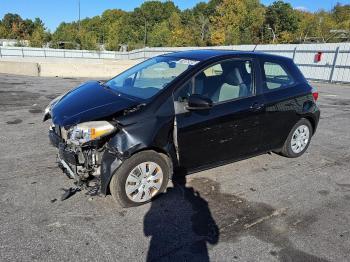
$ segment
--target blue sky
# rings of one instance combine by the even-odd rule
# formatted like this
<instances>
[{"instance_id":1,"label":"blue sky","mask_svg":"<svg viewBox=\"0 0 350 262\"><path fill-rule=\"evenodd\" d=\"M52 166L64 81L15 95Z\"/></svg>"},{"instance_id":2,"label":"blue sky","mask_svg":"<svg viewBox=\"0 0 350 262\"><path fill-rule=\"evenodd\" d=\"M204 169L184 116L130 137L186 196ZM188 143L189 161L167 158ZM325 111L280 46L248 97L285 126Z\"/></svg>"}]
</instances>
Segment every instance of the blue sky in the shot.
<instances>
[{"instance_id":1,"label":"blue sky","mask_svg":"<svg viewBox=\"0 0 350 262\"><path fill-rule=\"evenodd\" d=\"M40 17L48 28L52 31L63 21L68 22L78 19L78 0L0 0L0 15L1 19L6 13L18 13L23 18L31 18ZM118 8L129 11L140 5L145 1L137 0L81 0L81 18L89 17L101 14L106 9ZM293 0L287 1L285 2L290 2L294 7L301 8L305 8L311 11L322 9L330 10L337 2L345 4L350 2L350 0ZM195 0L174 0L173 2L182 9L189 8L202 1ZM263 4L267 5L273 2L273 0L261 0Z\"/></svg>"}]
</instances>

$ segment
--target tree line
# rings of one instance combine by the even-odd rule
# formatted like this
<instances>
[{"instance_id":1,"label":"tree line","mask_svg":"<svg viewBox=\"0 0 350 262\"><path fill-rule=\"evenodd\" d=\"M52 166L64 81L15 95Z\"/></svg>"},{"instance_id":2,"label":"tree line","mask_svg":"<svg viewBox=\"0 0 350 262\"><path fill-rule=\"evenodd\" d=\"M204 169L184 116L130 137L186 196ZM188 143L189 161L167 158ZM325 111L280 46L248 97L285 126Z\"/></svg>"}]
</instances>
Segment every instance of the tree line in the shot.
<instances>
[{"instance_id":1,"label":"tree line","mask_svg":"<svg viewBox=\"0 0 350 262\"><path fill-rule=\"evenodd\" d=\"M68 23L62 22L53 33L47 31L43 22L38 17L33 21L29 19L23 19L17 14L6 14L0 22L0 38L7 38L30 41L30 45L34 47L40 47L47 43L54 48L80 49L97 50L102 46L107 50L119 50L121 45L127 45L129 50L146 46L155 47L178 46L203 46L249 44L284 43L329 42L349 41L350 27L350 4L344 5L338 3L329 11L322 10L311 12L301 9L294 9L291 5L280 0L275 2L268 6L261 4L259 0L211 0L207 3L202 2L189 9L181 10L171 1L162 2L158 1L147 1L140 6L129 12L118 9L108 9L98 16Z\"/></svg>"}]
</instances>

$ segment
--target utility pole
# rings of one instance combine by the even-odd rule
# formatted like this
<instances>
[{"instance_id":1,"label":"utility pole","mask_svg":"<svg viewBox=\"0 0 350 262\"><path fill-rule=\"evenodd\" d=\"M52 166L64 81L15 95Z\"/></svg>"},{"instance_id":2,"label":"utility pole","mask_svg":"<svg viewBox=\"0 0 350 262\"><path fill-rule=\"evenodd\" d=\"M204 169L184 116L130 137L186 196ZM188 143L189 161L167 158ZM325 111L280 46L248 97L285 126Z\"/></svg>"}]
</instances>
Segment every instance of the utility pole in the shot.
<instances>
[{"instance_id":1,"label":"utility pole","mask_svg":"<svg viewBox=\"0 0 350 262\"><path fill-rule=\"evenodd\" d=\"M144 28L144 47L146 47L147 41L147 21L145 17L144 19L145 23Z\"/></svg>"},{"instance_id":2,"label":"utility pole","mask_svg":"<svg viewBox=\"0 0 350 262\"><path fill-rule=\"evenodd\" d=\"M80 33L80 25L81 27L80 20L81 17L80 12L80 0L78 0L78 28Z\"/></svg>"}]
</instances>

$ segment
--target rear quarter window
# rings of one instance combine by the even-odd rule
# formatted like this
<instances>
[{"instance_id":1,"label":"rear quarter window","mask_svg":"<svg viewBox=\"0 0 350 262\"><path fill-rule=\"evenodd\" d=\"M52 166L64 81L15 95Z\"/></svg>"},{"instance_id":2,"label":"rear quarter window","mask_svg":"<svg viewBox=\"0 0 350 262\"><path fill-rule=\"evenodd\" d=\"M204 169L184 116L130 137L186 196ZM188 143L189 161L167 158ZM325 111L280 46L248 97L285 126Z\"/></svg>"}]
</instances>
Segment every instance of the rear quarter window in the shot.
<instances>
[{"instance_id":1,"label":"rear quarter window","mask_svg":"<svg viewBox=\"0 0 350 262\"><path fill-rule=\"evenodd\" d=\"M206 77L215 76L221 76L223 74L223 70L221 64L217 64L203 71Z\"/></svg>"},{"instance_id":2,"label":"rear quarter window","mask_svg":"<svg viewBox=\"0 0 350 262\"><path fill-rule=\"evenodd\" d=\"M276 62L263 62L263 68L265 83L265 92L282 89L282 88L286 88L292 86L295 82L291 74L287 68L281 64L280 64Z\"/></svg>"}]
</instances>

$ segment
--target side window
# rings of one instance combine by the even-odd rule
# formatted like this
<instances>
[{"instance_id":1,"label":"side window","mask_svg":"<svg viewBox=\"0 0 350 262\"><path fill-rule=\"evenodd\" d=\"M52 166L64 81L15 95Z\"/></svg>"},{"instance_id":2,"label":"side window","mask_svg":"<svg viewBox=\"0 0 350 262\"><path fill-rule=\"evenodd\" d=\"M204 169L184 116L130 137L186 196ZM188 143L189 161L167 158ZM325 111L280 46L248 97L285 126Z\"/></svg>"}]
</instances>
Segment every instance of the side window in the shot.
<instances>
[{"instance_id":1,"label":"side window","mask_svg":"<svg viewBox=\"0 0 350 262\"><path fill-rule=\"evenodd\" d=\"M174 96L174 101L180 102L181 103L186 102L188 101L188 97L192 94L192 78L191 80L187 82L184 86L179 89L175 91Z\"/></svg>"},{"instance_id":2,"label":"side window","mask_svg":"<svg viewBox=\"0 0 350 262\"><path fill-rule=\"evenodd\" d=\"M250 74L252 73L252 65L251 61L246 61L245 64L245 69L249 75Z\"/></svg>"},{"instance_id":3,"label":"side window","mask_svg":"<svg viewBox=\"0 0 350 262\"><path fill-rule=\"evenodd\" d=\"M211 66L199 73L185 85L174 93L174 99L178 102L185 102L191 94L199 94L211 99L214 104L239 98L250 96L253 94L253 78L252 62L248 60L239 60L236 59L232 60L226 60Z\"/></svg>"},{"instance_id":4,"label":"side window","mask_svg":"<svg viewBox=\"0 0 350 262\"><path fill-rule=\"evenodd\" d=\"M217 64L203 71L206 77L213 76L218 76L222 75L223 71L222 66L221 68L221 64Z\"/></svg>"},{"instance_id":5,"label":"side window","mask_svg":"<svg viewBox=\"0 0 350 262\"><path fill-rule=\"evenodd\" d=\"M278 89L288 87L293 84L294 84L294 81L292 77L289 72L287 72L283 66L277 63L268 62L264 62L264 66L263 66L265 74L266 84L266 91Z\"/></svg>"}]
</instances>

